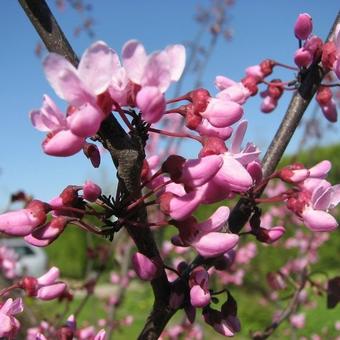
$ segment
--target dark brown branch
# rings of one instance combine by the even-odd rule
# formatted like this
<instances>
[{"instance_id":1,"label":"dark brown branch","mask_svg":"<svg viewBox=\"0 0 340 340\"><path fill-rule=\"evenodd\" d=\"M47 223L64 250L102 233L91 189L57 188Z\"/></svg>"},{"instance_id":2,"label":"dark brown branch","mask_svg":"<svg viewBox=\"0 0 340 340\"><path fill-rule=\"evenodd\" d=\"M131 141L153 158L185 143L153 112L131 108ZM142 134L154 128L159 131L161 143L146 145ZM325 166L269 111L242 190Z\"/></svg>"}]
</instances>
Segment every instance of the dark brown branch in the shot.
<instances>
[{"instance_id":1,"label":"dark brown branch","mask_svg":"<svg viewBox=\"0 0 340 340\"><path fill-rule=\"evenodd\" d=\"M116 167L119 181L127 196L136 199L141 196L140 189L140 174L144 156L144 150L138 136L128 135L119 124L113 115L110 115L102 124L98 133L99 137L105 148L107 148ZM128 232L133 239L139 251L148 257L157 260L162 268L159 276L151 282L155 298L153 310L143 331L140 337L142 339L156 339L159 335L174 312L169 309L168 304L170 289L166 274L162 266L162 261L158 249L151 231L148 227L137 227L127 226ZM74 66L78 66L79 60L63 33L45 1L43 0L18 0L20 4L49 51L65 56ZM135 217L137 222L146 225L147 219L146 209L141 208Z\"/></svg>"},{"instance_id":2,"label":"dark brown branch","mask_svg":"<svg viewBox=\"0 0 340 340\"><path fill-rule=\"evenodd\" d=\"M265 155L262 164L264 178L267 177L273 173L282 157L284 152L305 112L309 104L321 83L322 80L326 73L321 68L316 62L308 70L304 76L298 91L294 94L284 117ZM228 220L230 230L234 233L239 233L240 231L248 220L252 212L252 203L246 199L240 199L232 211ZM327 39L328 41L334 34L336 25L340 22L340 12L339 12L334 22Z\"/></svg>"}]
</instances>

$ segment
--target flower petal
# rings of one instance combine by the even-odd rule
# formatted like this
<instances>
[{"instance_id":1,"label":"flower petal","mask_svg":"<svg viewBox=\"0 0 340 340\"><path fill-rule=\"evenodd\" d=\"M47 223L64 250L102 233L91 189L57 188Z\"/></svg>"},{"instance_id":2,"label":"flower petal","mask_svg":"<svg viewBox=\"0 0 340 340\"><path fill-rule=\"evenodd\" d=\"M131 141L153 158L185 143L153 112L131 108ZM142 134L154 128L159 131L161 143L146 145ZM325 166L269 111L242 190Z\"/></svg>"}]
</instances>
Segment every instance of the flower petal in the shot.
<instances>
[{"instance_id":1,"label":"flower petal","mask_svg":"<svg viewBox=\"0 0 340 340\"><path fill-rule=\"evenodd\" d=\"M141 84L141 80L143 75L145 65L147 61L147 56L144 47L141 43L136 40L131 40L126 42L122 50L122 55L123 65L126 70L128 76L131 81L137 84Z\"/></svg>"},{"instance_id":2,"label":"flower petal","mask_svg":"<svg viewBox=\"0 0 340 340\"><path fill-rule=\"evenodd\" d=\"M97 41L90 46L84 53L81 58L78 68L78 73L81 80L86 84L87 88L91 90L93 94L98 95L104 92L108 87L111 81L112 75L116 68L120 67L119 59L118 58L117 53L107 46L105 42L101 41Z\"/></svg>"},{"instance_id":3,"label":"flower petal","mask_svg":"<svg viewBox=\"0 0 340 340\"><path fill-rule=\"evenodd\" d=\"M331 231L336 229L338 225L336 219L331 215L326 212L321 210L305 209L302 214L302 217L304 222L307 227L313 231L320 232L326 231L325 232Z\"/></svg>"},{"instance_id":4,"label":"flower petal","mask_svg":"<svg viewBox=\"0 0 340 340\"><path fill-rule=\"evenodd\" d=\"M168 55L169 58L170 72L171 81L178 81L180 78L184 70L186 57L185 47L183 45L177 44L176 45L172 45L168 46L165 50Z\"/></svg>"},{"instance_id":5,"label":"flower petal","mask_svg":"<svg viewBox=\"0 0 340 340\"><path fill-rule=\"evenodd\" d=\"M89 94L82 81L79 79L77 71L74 67L68 60L63 57L59 55L54 53L50 53L46 58L43 63L46 76L50 84L55 91L59 97L65 100L72 105L78 106L88 101L93 100L93 96Z\"/></svg>"},{"instance_id":6,"label":"flower petal","mask_svg":"<svg viewBox=\"0 0 340 340\"><path fill-rule=\"evenodd\" d=\"M235 234L222 233L216 232L211 232L201 237L198 241L191 244L198 252L202 256L206 258L222 255L228 251L235 247L239 240L239 236Z\"/></svg>"}]
</instances>

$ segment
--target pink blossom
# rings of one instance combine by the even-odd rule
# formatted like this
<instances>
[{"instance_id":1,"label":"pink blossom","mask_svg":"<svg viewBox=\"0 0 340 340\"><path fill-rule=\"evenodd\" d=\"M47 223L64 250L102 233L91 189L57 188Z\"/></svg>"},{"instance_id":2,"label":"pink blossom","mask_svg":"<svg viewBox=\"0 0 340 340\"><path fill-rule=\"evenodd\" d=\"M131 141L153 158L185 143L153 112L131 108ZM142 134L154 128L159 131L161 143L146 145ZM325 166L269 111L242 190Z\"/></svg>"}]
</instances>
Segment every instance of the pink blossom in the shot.
<instances>
[{"instance_id":1,"label":"pink blossom","mask_svg":"<svg viewBox=\"0 0 340 340\"><path fill-rule=\"evenodd\" d=\"M247 121L242 121L239 125L234 134L234 136L230 150L222 154L223 160L223 165L214 178L216 183L235 192L245 192L252 186L253 180L251 176L248 172L245 166L251 162L258 160L259 149L249 142L244 149L241 149L241 144L247 128Z\"/></svg>"},{"instance_id":2,"label":"pink blossom","mask_svg":"<svg viewBox=\"0 0 340 340\"><path fill-rule=\"evenodd\" d=\"M218 128L223 128L231 125L238 121L242 117L243 113L243 109L241 105L236 102L229 100L225 99L213 98L212 97L208 100L208 104L203 112L200 112L200 115L208 120L211 125Z\"/></svg>"},{"instance_id":3,"label":"pink blossom","mask_svg":"<svg viewBox=\"0 0 340 340\"><path fill-rule=\"evenodd\" d=\"M38 200L32 200L27 207L27 208L16 211L8 212L0 215L0 231L5 233L9 235L24 236L29 234L36 228L40 225L45 222L46 218L46 214L51 208L45 203Z\"/></svg>"},{"instance_id":4,"label":"pink blossom","mask_svg":"<svg viewBox=\"0 0 340 340\"><path fill-rule=\"evenodd\" d=\"M301 313L299 314L294 314L290 316L290 319L289 319L293 327L300 329L304 327L305 325L305 315Z\"/></svg>"},{"instance_id":5,"label":"pink blossom","mask_svg":"<svg viewBox=\"0 0 340 340\"><path fill-rule=\"evenodd\" d=\"M16 266L18 258L18 254L12 249L8 248L5 246L0 246L0 269L3 275L8 279L13 279L16 275Z\"/></svg>"},{"instance_id":6,"label":"pink blossom","mask_svg":"<svg viewBox=\"0 0 340 340\"><path fill-rule=\"evenodd\" d=\"M109 86L114 68L116 55L104 42L98 41L92 45L86 50L81 59L77 70L65 57L50 52L44 62L44 68L46 76L51 85L59 97L65 100L70 104L67 117L65 117L52 100L47 96L44 97L42 109L30 112L30 116L32 123L39 131L50 132L43 143L43 149L48 154L56 156L70 156L80 151L84 144L85 138L94 135L98 130L103 119L104 120L108 112L104 112L97 102L97 96L105 92Z\"/></svg>"},{"instance_id":7,"label":"pink blossom","mask_svg":"<svg viewBox=\"0 0 340 340\"><path fill-rule=\"evenodd\" d=\"M137 92L137 105L141 105L143 119L150 123L155 123L160 119L165 108L165 100L163 95L173 81L178 81L184 69L185 63L185 50L183 45L172 45L159 52L155 52L148 56L142 44L135 40L130 40L123 46L122 53L123 65L126 72L127 76L131 82L141 87L141 93Z\"/></svg>"},{"instance_id":8,"label":"pink blossom","mask_svg":"<svg viewBox=\"0 0 340 340\"><path fill-rule=\"evenodd\" d=\"M56 298L60 296L64 292L66 288L66 284L64 282L58 281L60 273L59 269L56 267L51 267L49 271L37 279L33 277L29 277L27 276L23 278L20 282L20 286L25 290L28 296L33 296L41 300L51 300Z\"/></svg>"},{"instance_id":9,"label":"pink blossom","mask_svg":"<svg viewBox=\"0 0 340 340\"><path fill-rule=\"evenodd\" d=\"M197 267L191 274L189 279L190 295L190 301L192 306L200 308L204 307L210 303L211 298L208 286L209 280L209 275L207 271L202 267Z\"/></svg>"},{"instance_id":10,"label":"pink blossom","mask_svg":"<svg viewBox=\"0 0 340 340\"><path fill-rule=\"evenodd\" d=\"M20 323L13 315L23 312L23 306L22 299L18 298L14 300L10 298L5 301L5 303L0 306L0 337L4 337L10 339L15 339L17 333L20 327Z\"/></svg>"},{"instance_id":11,"label":"pink blossom","mask_svg":"<svg viewBox=\"0 0 340 340\"><path fill-rule=\"evenodd\" d=\"M57 216L53 214L52 219L48 222L35 229L31 234L25 236L26 242L39 247L44 247L50 244L57 239L64 230L66 226L69 221L66 217L62 216Z\"/></svg>"},{"instance_id":12,"label":"pink blossom","mask_svg":"<svg viewBox=\"0 0 340 340\"><path fill-rule=\"evenodd\" d=\"M235 247L239 239L238 235L225 233L215 232L221 229L226 222L229 215L229 209L226 207L219 207L209 219L198 224L194 216L182 221L173 221L174 225L179 228L179 235L172 238L172 242L176 245L181 246L192 246L202 257L215 257L223 254Z\"/></svg>"}]
</instances>

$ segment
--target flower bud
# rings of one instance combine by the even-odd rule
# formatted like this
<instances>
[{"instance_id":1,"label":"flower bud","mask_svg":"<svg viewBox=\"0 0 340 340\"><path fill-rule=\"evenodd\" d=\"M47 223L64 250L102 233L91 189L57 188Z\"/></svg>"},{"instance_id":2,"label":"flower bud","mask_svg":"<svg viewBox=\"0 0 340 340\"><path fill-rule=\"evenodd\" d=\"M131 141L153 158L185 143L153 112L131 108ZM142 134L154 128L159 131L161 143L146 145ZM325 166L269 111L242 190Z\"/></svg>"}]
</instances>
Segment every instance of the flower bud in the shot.
<instances>
[{"instance_id":1,"label":"flower bud","mask_svg":"<svg viewBox=\"0 0 340 340\"><path fill-rule=\"evenodd\" d=\"M86 200L91 202L95 202L97 198L101 195L101 191L102 192L100 187L91 181L89 180L87 181L86 181L83 187L83 196Z\"/></svg>"},{"instance_id":2,"label":"flower bud","mask_svg":"<svg viewBox=\"0 0 340 340\"><path fill-rule=\"evenodd\" d=\"M305 13L301 13L298 17L294 27L294 31L296 38L302 40L306 40L311 33L313 28L313 25L312 18L309 14Z\"/></svg>"},{"instance_id":3,"label":"flower bud","mask_svg":"<svg viewBox=\"0 0 340 340\"><path fill-rule=\"evenodd\" d=\"M141 253L137 252L132 257L132 263L138 277L142 280L146 281L150 281L154 279L157 275L158 269L155 263L150 259Z\"/></svg>"}]
</instances>

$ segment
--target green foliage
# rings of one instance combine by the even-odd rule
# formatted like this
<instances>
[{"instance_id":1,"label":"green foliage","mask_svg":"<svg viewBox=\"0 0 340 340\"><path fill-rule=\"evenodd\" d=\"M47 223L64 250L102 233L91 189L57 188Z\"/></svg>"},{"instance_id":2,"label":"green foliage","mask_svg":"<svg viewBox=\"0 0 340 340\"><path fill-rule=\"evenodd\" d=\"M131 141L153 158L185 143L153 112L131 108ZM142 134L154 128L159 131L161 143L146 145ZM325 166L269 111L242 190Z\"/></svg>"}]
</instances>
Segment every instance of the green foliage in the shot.
<instances>
[{"instance_id":1,"label":"green foliage","mask_svg":"<svg viewBox=\"0 0 340 340\"><path fill-rule=\"evenodd\" d=\"M87 248L86 237L85 232L78 229L72 227L68 227L56 241L52 244L46 248L47 253L49 258L49 264L59 267L61 271L62 276L76 279L80 279L84 277L86 268L86 252Z\"/></svg>"}]
</instances>

